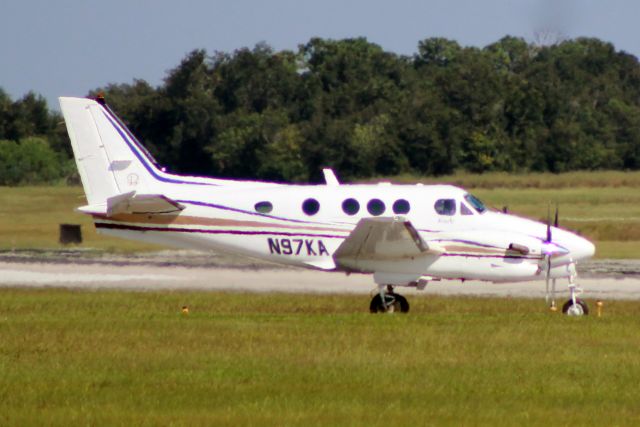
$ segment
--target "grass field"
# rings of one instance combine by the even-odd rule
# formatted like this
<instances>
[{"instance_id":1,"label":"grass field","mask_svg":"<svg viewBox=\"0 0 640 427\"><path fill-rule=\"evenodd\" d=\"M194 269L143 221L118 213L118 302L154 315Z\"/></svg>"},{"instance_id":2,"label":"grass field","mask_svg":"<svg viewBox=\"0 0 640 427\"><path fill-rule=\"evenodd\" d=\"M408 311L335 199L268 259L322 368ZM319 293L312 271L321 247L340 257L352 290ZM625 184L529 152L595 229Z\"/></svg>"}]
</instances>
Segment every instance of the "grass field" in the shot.
<instances>
[{"instance_id":1,"label":"grass field","mask_svg":"<svg viewBox=\"0 0 640 427\"><path fill-rule=\"evenodd\" d=\"M448 183L469 189L486 188L484 189L508 188L529 189L527 188L549 189L572 188L584 187L593 188L609 187L610 188L621 187L640 188L640 172L610 171L577 171L559 174L545 173L529 173L517 174L502 172L493 172L481 174L459 173L436 177L423 177L408 175L390 177L381 179L401 183L422 182L426 184Z\"/></svg>"},{"instance_id":2,"label":"grass field","mask_svg":"<svg viewBox=\"0 0 640 427\"><path fill-rule=\"evenodd\" d=\"M542 301L499 298L412 297L409 315L371 315L362 310L369 298L362 296L255 294L200 292L140 292L0 289L0 426L59 425L293 426L336 425L638 425L640 421L640 356L640 307L636 301L606 301L603 317L570 318L546 311ZM547 202L560 203L561 224L596 240L599 258L640 256L640 174L605 173L586 176L532 177L537 184L504 184L502 175L475 177L451 177L450 181L469 187L489 205L534 218L546 218ZM89 218L72 211L86 202L79 187L0 188L0 250L58 248L58 224L75 222L83 226L84 242L80 248L130 252L157 248L96 235ZM182 305L189 305L190 314L181 314Z\"/></svg>"},{"instance_id":3,"label":"grass field","mask_svg":"<svg viewBox=\"0 0 640 427\"><path fill-rule=\"evenodd\" d=\"M559 204L561 226L577 231L595 242L597 247L596 258L640 258L640 173L608 172L581 172L561 175L542 174L516 175L497 174L473 175L458 175L440 178L437 182L453 183L470 189L489 205L499 209L505 206L514 213L536 219L546 219L548 203ZM86 204L81 187L22 187L14 188L0 187L0 250L25 249L53 249L61 247L58 241L58 228L60 223L74 223L82 225L84 243L79 247L110 251L135 251L159 249L155 246L97 235L89 217L74 212L74 208ZM393 181L410 180L406 176Z\"/></svg>"},{"instance_id":4,"label":"grass field","mask_svg":"<svg viewBox=\"0 0 640 427\"><path fill-rule=\"evenodd\" d=\"M83 241L82 247L110 251L132 251L157 249L159 247L121 239L109 238L98 235L89 216L75 212L75 208L87 204L82 187L44 187L0 187L0 250L23 249L50 249L63 247L58 243L59 233L59 224L64 223L78 224L82 225Z\"/></svg>"},{"instance_id":5,"label":"grass field","mask_svg":"<svg viewBox=\"0 0 640 427\"><path fill-rule=\"evenodd\" d=\"M353 309L364 306L362 296L325 296L194 293L77 292L64 290L26 290L4 289L0 291L0 425L217 425L293 426L334 425L636 425L640 422L640 356L640 310L636 302L607 302L603 317L569 318L543 310L543 302L517 299L414 298L409 315L373 315ZM190 306L190 315L181 315L182 305Z\"/></svg>"}]
</instances>

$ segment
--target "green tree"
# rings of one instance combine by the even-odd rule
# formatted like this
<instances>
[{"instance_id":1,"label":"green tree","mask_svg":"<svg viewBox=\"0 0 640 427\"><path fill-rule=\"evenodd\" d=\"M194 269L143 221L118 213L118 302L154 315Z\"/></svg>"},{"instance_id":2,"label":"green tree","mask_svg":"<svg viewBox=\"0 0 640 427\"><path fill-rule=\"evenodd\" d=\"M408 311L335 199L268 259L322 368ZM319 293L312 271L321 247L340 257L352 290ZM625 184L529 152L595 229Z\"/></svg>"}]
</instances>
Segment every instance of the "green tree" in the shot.
<instances>
[{"instance_id":1,"label":"green tree","mask_svg":"<svg viewBox=\"0 0 640 427\"><path fill-rule=\"evenodd\" d=\"M47 184L61 180L70 175L72 167L72 161L66 158L60 153L53 151L45 139L33 137L28 137L17 142L9 140L0 140L0 185Z\"/></svg>"},{"instance_id":2,"label":"green tree","mask_svg":"<svg viewBox=\"0 0 640 427\"><path fill-rule=\"evenodd\" d=\"M309 178L309 174L304 160L303 151L304 141L303 136L299 128L294 124L289 124L288 126L279 128L275 133L271 139L258 150L258 156L260 163L258 170L258 175L270 180L292 182L306 182Z\"/></svg>"},{"instance_id":3,"label":"green tree","mask_svg":"<svg viewBox=\"0 0 640 427\"><path fill-rule=\"evenodd\" d=\"M417 53L411 59L388 52L363 38L336 40L314 38L294 51L277 52L265 44L210 56L203 50L190 52L177 67L169 72L162 86L153 89L143 82L107 86L108 100L165 164L178 172L210 175L283 180L320 180L322 166L332 166L346 179L411 171L423 174L445 174L461 169L479 172L490 170L519 171L561 171L584 169L640 167L640 132L637 125L640 109L640 67L637 59L598 39L580 38L541 48L518 38L507 36L481 49L460 46L456 41L440 38L420 40ZM19 117L34 117L33 122L15 121L17 106L0 93L0 132L35 132L33 123L44 123L37 97L24 100Z\"/></svg>"},{"instance_id":4,"label":"green tree","mask_svg":"<svg viewBox=\"0 0 640 427\"><path fill-rule=\"evenodd\" d=\"M430 38L420 41L418 44L418 53L414 59L415 66L433 66L444 67L449 65L464 56L463 48L455 41L444 38Z\"/></svg>"}]
</instances>

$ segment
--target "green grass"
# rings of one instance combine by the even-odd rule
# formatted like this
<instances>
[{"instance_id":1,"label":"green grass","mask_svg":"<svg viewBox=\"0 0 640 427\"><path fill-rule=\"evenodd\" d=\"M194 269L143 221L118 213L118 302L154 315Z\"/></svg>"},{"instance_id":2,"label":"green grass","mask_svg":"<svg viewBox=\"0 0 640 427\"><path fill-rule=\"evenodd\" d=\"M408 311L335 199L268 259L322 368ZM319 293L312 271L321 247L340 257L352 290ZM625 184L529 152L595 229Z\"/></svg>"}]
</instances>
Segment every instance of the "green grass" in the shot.
<instances>
[{"instance_id":1,"label":"green grass","mask_svg":"<svg viewBox=\"0 0 640 427\"><path fill-rule=\"evenodd\" d=\"M0 187L0 250L25 249L58 249L64 247L58 242L59 236L59 224L64 223L78 224L82 225L83 241L82 247L110 251L122 251L126 252L143 250L158 249L156 246L98 235L89 216L75 212L75 208L87 204L83 191L81 187L57 187L42 186L38 187Z\"/></svg>"},{"instance_id":2,"label":"green grass","mask_svg":"<svg viewBox=\"0 0 640 427\"><path fill-rule=\"evenodd\" d=\"M560 226L576 231L596 242L603 241L640 242L640 189L625 187L579 188L543 189L477 189L472 191L489 205L499 209L507 206L510 212L530 218L546 221L548 209L550 202L552 215L557 203L559 211ZM599 257L618 258L618 254L614 252L597 253ZM640 250L635 257L640 256Z\"/></svg>"},{"instance_id":3,"label":"green grass","mask_svg":"<svg viewBox=\"0 0 640 427\"><path fill-rule=\"evenodd\" d=\"M412 310L408 315L371 315L366 312L368 297L197 293L82 292L62 290L0 290L0 425L35 425L301 425L637 425L640 421L640 388L636 385L640 374L640 307L637 302L606 302L603 317L571 318L545 311L542 301L513 299L411 298ZM190 315L180 315L180 306L188 304Z\"/></svg>"},{"instance_id":4,"label":"green grass","mask_svg":"<svg viewBox=\"0 0 640 427\"><path fill-rule=\"evenodd\" d=\"M459 175L441 178L441 182L452 182L466 186L489 205L499 209L506 205L512 213L535 219L546 220L548 204L559 205L561 226L578 232L596 243L598 258L640 258L640 173L608 172L580 172L561 175L544 174L516 175L497 174L475 175ZM126 252L152 250L161 247L97 235L88 216L77 213L73 209L86 203L81 187L20 187L14 188L0 187L0 250L23 249L58 249L63 247L58 243L58 228L60 223L76 223L82 225L84 242L80 247L101 250Z\"/></svg>"},{"instance_id":5,"label":"green grass","mask_svg":"<svg viewBox=\"0 0 640 427\"><path fill-rule=\"evenodd\" d=\"M606 187L625 187L640 188L640 171L635 172L615 171L577 171L559 174L545 173L521 173L492 172L481 174L475 174L460 172L455 174L436 177L423 177L415 175L403 175L391 177L379 178L374 180L389 180L394 182L405 183L421 182L429 184L438 183L447 183L470 189L481 188L489 189L504 188L514 188L525 189L530 188L549 189L587 187L595 188Z\"/></svg>"}]
</instances>

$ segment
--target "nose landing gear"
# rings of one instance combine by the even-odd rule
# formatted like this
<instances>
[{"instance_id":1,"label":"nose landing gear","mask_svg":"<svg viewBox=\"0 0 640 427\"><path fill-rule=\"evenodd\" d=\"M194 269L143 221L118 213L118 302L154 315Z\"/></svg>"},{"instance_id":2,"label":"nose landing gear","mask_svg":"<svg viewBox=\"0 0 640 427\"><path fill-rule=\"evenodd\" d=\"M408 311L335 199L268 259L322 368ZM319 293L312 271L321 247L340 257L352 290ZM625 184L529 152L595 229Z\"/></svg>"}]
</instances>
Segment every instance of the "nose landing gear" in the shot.
<instances>
[{"instance_id":1,"label":"nose landing gear","mask_svg":"<svg viewBox=\"0 0 640 427\"><path fill-rule=\"evenodd\" d=\"M564 304L562 309L563 313L569 316L581 316L589 314L589 310L587 304L582 300L576 297L582 292L582 288L577 287L574 282L577 275L574 263L569 266L570 270L569 283L570 299Z\"/></svg>"},{"instance_id":2,"label":"nose landing gear","mask_svg":"<svg viewBox=\"0 0 640 427\"><path fill-rule=\"evenodd\" d=\"M404 296L394 293L392 285L378 285L379 291L372 299L370 305L370 313L391 313L395 312L406 313L409 311L409 303Z\"/></svg>"},{"instance_id":3,"label":"nose landing gear","mask_svg":"<svg viewBox=\"0 0 640 427\"><path fill-rule=\"evenodd\" d=\"M581 316L589 314L589 309L587 303L576 297L581 294L583 290L576 285L575 281L577 274L575 263L572 262L568 265L569 281L568 287L570 292L570 299L563 304L562 309L563 314L570 316ZM550 307L551 311L556 311L555 292L555 278L553 281L551 296L551 302Z\"/></svg>"},{"instance_id":4,"label":"nose landing gear","mask_svg":"<svg viewBox=\"0 0 640 427\"><path fill-rule=\"evenodd\" d=\"M569 263L567 266L567 271L569 278L569 283L570 299L562 306L562 312L569 316L579 316L588 315L589 312L587 304L576 296L582 293L582 289L576 286L575 281L577 274L575 263L572 258L569 258ZM547 229L546 239L544 242L542 251L544 254L544 268L546 275L546 287L545 300L549 304L549 284L551 277L552 261L552 257L558 255L566 255L568 251L553 244L552 234L550 205L548 206ZM550 310L556 312L555 291L556 279L552 278L552 286L550 306ZM556 204L554 227L558 228L558 208Z\"/></svg>"},{"instance_id":5,"label":"nose landing gear","mask_svg":"<svg viewBox=\"0 0 640 427\"><path fill-rule=\"evenodd\" d=\"M569 316L581 316L589 314L589 310L587 304L583 300L577 299L575 301L569 300L564 304L562 309L563 313Z\"/></svg>"}]
</instances>

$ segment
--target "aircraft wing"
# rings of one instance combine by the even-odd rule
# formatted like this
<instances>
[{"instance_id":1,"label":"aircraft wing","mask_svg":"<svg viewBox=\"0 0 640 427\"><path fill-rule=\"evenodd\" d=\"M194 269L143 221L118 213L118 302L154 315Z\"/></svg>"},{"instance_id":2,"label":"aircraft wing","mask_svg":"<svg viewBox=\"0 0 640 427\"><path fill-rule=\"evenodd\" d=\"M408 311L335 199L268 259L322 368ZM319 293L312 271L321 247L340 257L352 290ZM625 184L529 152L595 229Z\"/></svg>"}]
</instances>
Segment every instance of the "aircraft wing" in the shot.
<instances>
[{"instance_id":1,"label":"aircraft wing","mask_svg":"<svg viewBox=\"0 0 640 427\"><path fill-rule=\"evenodd\" d=\"M122 213L166 213L177 212L183 210L184 206L177 202L163 195L157 194L138 194L134 191L121 194L109 198L103 204L83 206L77 209L82 213L97 214L111 216Z\"/></svg>"},{"instance_id":2,"label":"aircraft wing","mask_svg":"<svg viewBox=\"0 0 640 427\"><path fill-rule=\"evenodd\" d=\"M430 248L410 222L402 217L380 217L378 218L364 218L360 220L352 232L342 243L335 252L333 256L337 265L354 268L361 261L389 261L409 259L428 253L440 253L436 247Z\"/></svg>"}]
</instances>

